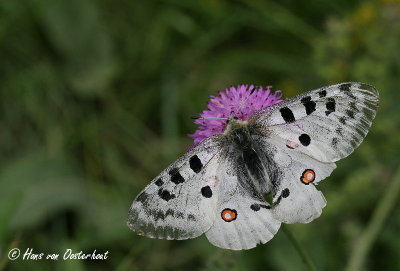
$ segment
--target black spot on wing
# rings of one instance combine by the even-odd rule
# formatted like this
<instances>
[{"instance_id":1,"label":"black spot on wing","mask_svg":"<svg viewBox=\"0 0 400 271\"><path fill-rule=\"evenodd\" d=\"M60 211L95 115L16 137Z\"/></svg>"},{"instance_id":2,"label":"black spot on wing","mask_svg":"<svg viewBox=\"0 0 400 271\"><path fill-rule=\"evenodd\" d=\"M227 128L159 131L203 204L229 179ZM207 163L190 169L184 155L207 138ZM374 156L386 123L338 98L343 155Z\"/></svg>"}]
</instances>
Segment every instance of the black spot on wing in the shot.
<instances>
[{"instance_id":1,"label":"black spot on wing","mask_svg":"<svg viewBox=\"0 0 400 271\"><path fill-rule=\"evenodd\" d=\"M327 93L326 90L323 90L318 93L320 98L326 97Z\"/></svg>"},{"instance_id":2,"label":"black spot on wing","mask_svg":"<svg viewBox=\"0 0 400 271\"><path fill-rule=\"evenodd\" d=\"M198 157L199 156L195 155L191 157L189 161L190 167L195 173L199 173L201 170L203 166L202 162L201 161Z\"/></svg>"},{"instance_id":3,"label":"black spot on wing","mask_svg":"<svg viewBox=\"0 0 400 271\"><path fill-rule=\"evenodd\" d=\"M260 205L258 204L253 204L249 207L254 211L259 211L260 209Z\"/></svg>"},{"instance_id":4,"label":"black spot on wing","mask_svg":"<svg viewBox=\"0 0 400 271\"><path fill-rule=\"evenodd\" d=\"M282 191L281 195L283 198L287 198L290 194L290 192L288 188L286 188Z\"/></svg>"},{"instance_id":5,"label":"black spot on wing","mask_svg":"<svg viewBox=\"0 0 400 271\"><path fill-rule=\"evenodd\" d=\"M287 107L284 107L280 109L280 112L282 117L286 123L290 123L295 121L295 118L293 114L292 110Z\"/></svg>"},{"instance_id":6,"label":"black spot on wing","mask_svg":"<svg viewBox=\"0 0 400 271\"><path fill-rule=\"evenodd\" d=\"M212 191L210 187L211 186L205 186L201 188L201 194L204 196L202 197L211 198L212 196Z\"/></svg>"},{"instance_id":7,"label":"black spot on wing","mask_svg":"<svg viewBox=\"0 0 400 271\"><path fill-rule=\"evenodd\" d=\"M159 219L163 220L165 219L165 215L163 211L161 210L155 210L149 213L154 219L156 221L161 220Z\"/></svg>"},{"instance_id":8,"label":"black spot on wing","mask_svg":"<svg viewBox=\"0 0 400 271\"><path fill-rule=\"evenodd\" d=\"M335 148L337 148L338 142L338 138L333 138L332 141L332 146Z\"/></svg>"},{"instance_id":9,"label":"black spot on wing","mask_svg":"<svg viewBox=\"0 0 400 271\"><path fill-rule=\"evenodd\" d=\"M136 200L137 201L142 202L140 203L145 203L147 200L149 196L146 192L142 191L144 192L140 193Z\"/></svg>"},{"instance_id":10,"label":"black spot on wing","mask_svg":"<svg viewBox=\"0 0 400 271\"><path fill-rule=\"evenodd\" d=\"M155 183L157 186L162 186L164 183L160 177Z\"/></svg>"},{"instance_id":11,"label":"black spot on wing","mask_svg":"<svg viewBox=\"0 0 400 271\"><path fill-rule=\"evenodd\" d=\"M283 190L282 191L278 198L274 203L274 205L278 205L281 201L283 198L287 198L290 194L290 192L288 188L286 188Z\"/></svg>"},{"instance_id":12,"label":"black spot on wing","mask_svg":"<svg viewBox=\"0 0 400 271\"><path fill-rule=\"evenodd\" d=\"M356 96L351 92L351 88L352 84L350 83L346 83L341 85L340 84L339 88L344 94L353 99L356 99Z\"/></svg>"},{"instance_id":13,"label":"black spot on wing","mask_svg":"<svg viewBox=\"0 0 400 271\"><path fill-rule=\"evenodd\" d=\"M338 135L343 136L343 128L341 127L337 127L339 128L335 128L337 129L335 130Z\"/></svg>"},{"instance_id":14,"label":"black spot on wing","mask_svg":"<svg viewBox=\"0 0 400 271\"><path fill-rule=\"evenodd\" d=\"M171 175L171 181L176 184L179 184L184 182L185 181L183 177L181 175L178 169L177 168L172 168L169 172L170 177Z\"/></svg>"},{"instance_id":15,"label":"black spot on wing","mask_svg":"<svg viewBox=\"0 0 400 271\"><path fill-rule=\"evenodd\" d=\"M308 146L310 144L311 140L310 136L306 134L301 134L299 137L299 139L300 143L304 146Z\"/></svg>"},{"instance_id":16,"label":"black spot on wing","mask_svg":"<svg viewBox=\"0 0 400 271\"><path fill-rule=\"evenodd\" d=\"M172 209L168 209L165 214L165 217L170 216L174 217L175 215L175 211Z\"/></svg>"},{"instance_id":17,"label":"black spot on wing","mask_svg":"<svg viewBox=\"0 0 400 271\"><path fill-rule=\"evenodd\" d=\"M336 104L335 100L333 99L335 98L328 98L328 100L326 104L326 108L327 110L325 112L327 117L330 113L335 112Z\"/></svg>"},{"instance_id":18,"label":"black spot on wing","mask_svg":"<svg viewBox=\"0 0 400 271\"><path fill-rule=\"evenodd\" d=\"M192 214L188 214L187 219L190 221L196 221L196 219L194 215Z\"/></svg>"},{"instance_id":19,"label":"black spot on wing","mask_svg":"<svg viewBox=\"0 0 400 271\"><path fill-rule=\"evenodd\" d=\"M160 198L166 201L168 201L175 198L175 195L171 194L168 190L159 189L158 194Z\"/></svg>"},{"instance_id":20,"label":"black spot on wing","mask_svg":"<svg viewBox=\"0 0 400 271\"><path fill-rule=\"evenodd\" d=\"M176 211L172 209L167 209L166 213L162 210L147 210L147 214L151 216L156 221L160 220L164 220L169 216L175 217L176 218L183 219L184 214L182 212Z\"/></svg>"},{"instance_id":21,"label":"black spot on wing","mask_svg":"<svg viewBox=\"0 0 400 271\"><path fill-rule=\"evenodd\" d=\"M346 124L346 117L343 116L339 118L339 122L344 125Z\"/></svg>"},{"instance_id":22,"label":"black spot on wing","mask_svg":"<svg viewBox=\"0 0 400 271\"><path fill-rule=\"evenodd\" d=\"M350 90L350 88L352 84L350 83L344 83L346 84L341 84L339 87L340 90L344 92L349 92Z\"/></svg>"},{"instance_id":23,"label":"black spot on wing","mask_svg":"<svg viewBox=\"0 0 400 271\"><path fill-rule=\"evenodd\" d=\"M267 206L269 205L254 203L256 204L253 204L249 207L254 211L259 211L261 207L262 208L269 209L271 208L271 206Z\"/></svg>"},{"instance_id":24,"label":"black spot on wing","mask_svg":"<svg viewBox=\"0 0 400 271\"><path fill-rule=\"evenodd\" d=\"M302 97L301 101L304 106L306 110L306 114L309 115L316 110L316 103L313 101L312 101L310 96L307 96L303 98Z\"/></svg>"},{"instance_id":25,"label":"black spot on wing","mask_svg":"<svg viewBox=\"0 0 400 271\"><path fill-rule=\"evenodd\" d=\"M347 116L348 116L353 119L354 119L355 112L351 110L346 110L346 112Z\"/></svg>"},{"instance_id":26,"label":"black spot on wing","mask_svg":"<svg viewBox=\"0 0 400 271\"><path fill-rule=\"evenodd\" d=\"M358 99L357 98L352 92L344 92L348 97L354 100Z\"/></svg>"},{"instance_id":27,"label":"black spot on wing","mask_svg":"<svg viewBox=\"0 0 400 271\"><path fill-rule=\"evenodd\" d=\"M181 219L185 218L184 217L184 213L173 209L168 209L165 214L165 217L170 216Z\"/></svg>"}]
</instances>

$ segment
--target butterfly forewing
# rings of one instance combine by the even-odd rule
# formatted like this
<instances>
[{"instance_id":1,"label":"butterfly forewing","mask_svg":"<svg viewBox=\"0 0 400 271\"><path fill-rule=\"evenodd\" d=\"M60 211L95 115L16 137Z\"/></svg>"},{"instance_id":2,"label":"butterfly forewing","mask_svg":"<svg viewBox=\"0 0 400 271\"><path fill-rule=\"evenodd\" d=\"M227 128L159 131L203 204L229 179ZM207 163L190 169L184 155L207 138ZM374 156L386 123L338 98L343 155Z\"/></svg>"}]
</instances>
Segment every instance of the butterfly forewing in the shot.
<instances>
[{"instance_id":1,"label":"butterfly forewing","mask_svg":"<svg viewBox=\"0 0 400 271\"><path fill-rule=\"evenodd\" d=\"M158 176L136 197L131 206L128 217L128 226L139 234L154 238L167 239L184 239L197 237L210 228L213 222L218 192L218 187L219 183L216 180L216 174L218 154L217 141L214 137L211 137L176 161L166 169Z\"/></svg>"},{"instance_id":2,"label":"butterfly forewing","mask_svg":"<svg viewBox=\"0 0 400 271\"><path fill-rule=\"evenodd\" d=\"M283 147L296 149L322 162L334 162L347 156L360 144L367 133L375 116L379 98L376 90L371 86L360 83L343 83L336 85L317 89L284 101L280 103L255 113L250 120L268 133L268 137L281 141Z\"/></svg>"}]
</instances>

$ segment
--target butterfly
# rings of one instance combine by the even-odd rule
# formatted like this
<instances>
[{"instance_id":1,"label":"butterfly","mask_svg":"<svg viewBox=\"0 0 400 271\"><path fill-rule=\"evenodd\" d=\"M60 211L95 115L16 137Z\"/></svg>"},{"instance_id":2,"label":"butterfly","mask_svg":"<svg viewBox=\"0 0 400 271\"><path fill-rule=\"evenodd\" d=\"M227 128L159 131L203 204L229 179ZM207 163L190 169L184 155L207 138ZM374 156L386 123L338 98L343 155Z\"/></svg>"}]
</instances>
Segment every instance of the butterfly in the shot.
<instances>
[{"instance_id":1,"label":"butterfly","mask_svg":"<svg viewBox=\"0 0 400 271\"><path fill-rule=\"evenodd\" d=\"M377 90L368 84L351 82L333 85L310 91L257 111L244 121L233 117L229 118L224 132L210 136L192 149L164 170L135 198L130 208L127 221L128 227L140 235L153 238L181 240L198 237L204 233L210 242L217 247L235 250L249 249L269 241L277 232L282 223L307 223L319 217L326 204L325 196L315 187L319 182L329 176L336 167L335 162L349 155L360 145L367 133L376 114L379 98ZM272 197L269 201L264 200L266 195Z\"/></svg>"}]
</instances>

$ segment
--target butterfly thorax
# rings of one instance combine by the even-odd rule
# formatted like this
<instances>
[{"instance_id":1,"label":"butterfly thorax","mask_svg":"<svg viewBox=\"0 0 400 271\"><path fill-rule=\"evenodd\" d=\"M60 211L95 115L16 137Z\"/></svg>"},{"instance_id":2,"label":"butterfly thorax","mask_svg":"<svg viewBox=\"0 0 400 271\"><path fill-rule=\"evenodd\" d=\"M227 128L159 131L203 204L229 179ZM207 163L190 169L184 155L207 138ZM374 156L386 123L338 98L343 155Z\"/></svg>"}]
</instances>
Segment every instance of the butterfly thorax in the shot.
<instances>
[{"instance_id":1,"label":"butterfly thorax","mask_svg":"<svg viewBox=\"0 0 400 271\"><path fill-rule=\"evenodd\" d=\"M269 166L265 164L271 159L265 159L265 151L259 151L260 146L253 137L254 135L258 134L257 128L245 121L233 119L230 120L223 134L226 139L226 148L230 150L228 152L237 165L237 176L239 176L239 184L248 191L251 191L254 196L258 197L263 194L269 193L272 187L272 183L269 177L266 173ZM260 158L260 153L264 155Z\"/></svg>"},{"instance_id":2,"label":"butterfly thorax","mask_svg":"<svg viewBox=\"0 0 400 271\"><path fill-rule=\"evenodd\" d=\"M235 118L231 116L230 116L227 122L227 125L223 133L223 135L227 136L233 132L231 131L237 130L235 129L243 128L248 126L248 121L243 121L239 119Z\"/></svg>"}]
</instances>

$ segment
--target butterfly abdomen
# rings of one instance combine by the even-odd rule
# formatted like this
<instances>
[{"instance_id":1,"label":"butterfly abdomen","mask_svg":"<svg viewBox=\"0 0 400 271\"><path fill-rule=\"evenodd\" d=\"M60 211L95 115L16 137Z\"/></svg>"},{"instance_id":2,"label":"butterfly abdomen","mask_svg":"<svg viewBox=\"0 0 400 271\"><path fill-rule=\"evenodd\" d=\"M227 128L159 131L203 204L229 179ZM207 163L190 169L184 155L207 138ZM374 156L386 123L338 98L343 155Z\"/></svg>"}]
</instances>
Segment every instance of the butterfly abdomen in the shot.
<instances>
[{"instance_id":1,"label":"butterfly abdomen","mask_svg":"<svg viewBox=\"0 0 400 271\"><path fill-rule=\"evenodd\" d=\"M237 164L237 175L240 176L239 181L240 186L250 192L254 197L258 198L262 195L270 191L272 182L270 181L268 173L257 151L258 148L252 137L253 132L252 129L254 128L247 125L236 127L230 130L229 134L226 135L230 144L230 152L233 157L233 161Z\"/></svg>"}]
</instances>

